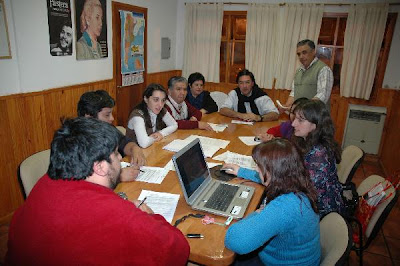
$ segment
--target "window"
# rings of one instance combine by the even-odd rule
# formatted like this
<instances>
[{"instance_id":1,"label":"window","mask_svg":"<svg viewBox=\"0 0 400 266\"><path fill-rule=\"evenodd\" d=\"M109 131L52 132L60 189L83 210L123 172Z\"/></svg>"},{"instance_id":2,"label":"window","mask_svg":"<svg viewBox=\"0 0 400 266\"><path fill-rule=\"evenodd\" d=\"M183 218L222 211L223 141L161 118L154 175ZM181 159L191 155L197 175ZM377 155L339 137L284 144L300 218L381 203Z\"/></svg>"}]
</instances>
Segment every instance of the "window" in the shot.
<instances>
[{"instance_id":1,"label":"window","mask_svg":"<svg viewBox=\"0 0 400 266\"><path fill-rule=\"evenodd\" d=\"M225 11L224 16L222 30L221 42L220 51L220 83L236 83L236 76L238 72L245 68L245 49L246 27L246 11Z\"/></svg>"},{"instance_id":2,"label":"window","mask_svg":"<svg viewBox=\"0 0 400 266\"><path fill-rule=\"evenodd\" d=\"M322 21L317 47L317 57L322 61L328 65L332 69L334 78L334 82L333 86L339 88L340 80L340 74L342 63L343 58L344 36L345 31L346 27L347 18L347 14L324 14Z\"/></svg>"}]
</instances>

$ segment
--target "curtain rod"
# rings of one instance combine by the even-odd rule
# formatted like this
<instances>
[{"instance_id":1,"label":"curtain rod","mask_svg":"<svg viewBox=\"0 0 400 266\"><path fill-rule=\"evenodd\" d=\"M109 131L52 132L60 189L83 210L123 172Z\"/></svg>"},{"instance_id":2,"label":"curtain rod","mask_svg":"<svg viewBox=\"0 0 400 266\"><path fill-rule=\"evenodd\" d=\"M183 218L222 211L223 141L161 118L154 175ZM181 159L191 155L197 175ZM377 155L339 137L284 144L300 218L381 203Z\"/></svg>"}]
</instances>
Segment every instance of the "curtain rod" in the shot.
<instances>
[{"instance_id":1,"label":"curtain rod","mask_svg":"<svg viewBox=\"0 0 400 266\"><path fill-rule=\"evenodd\" d=\"M205 4L209 4L222 3L225 5L246 5L251 4L248 2L196 2L198 3ZM348 6L352 4L369 4L367 3L313 3L318 5L333 6ZM389 5L400 5L400 2L396 2L398 3L389 3ZM279 3L280 6L283 6L287 4L288 3ZM295 4L308 4L306 3L292 3ZM186 2L185 5L187 4ZM370 3L373 4L375 3ZM273 4L272 2L271 4Z\"/></svg>"}]
</instances>

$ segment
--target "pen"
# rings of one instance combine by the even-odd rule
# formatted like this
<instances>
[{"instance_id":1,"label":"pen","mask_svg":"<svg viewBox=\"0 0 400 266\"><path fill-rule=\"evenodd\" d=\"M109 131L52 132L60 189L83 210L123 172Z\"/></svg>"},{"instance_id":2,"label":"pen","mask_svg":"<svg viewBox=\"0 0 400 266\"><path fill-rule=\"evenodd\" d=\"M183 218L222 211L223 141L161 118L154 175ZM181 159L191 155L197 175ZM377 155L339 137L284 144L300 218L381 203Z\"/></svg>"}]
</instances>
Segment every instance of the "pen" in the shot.
<instances>
[{"instance_id":1,"label":"pen","mask_svg":"<svg viewBox=\"0 0 400 266\"><path fill-rule=\"evenodd\" d=\"M186 234L186 237L191 238L199 238L203 239L205 237L203 235L199 234Z\"/></svg>"},{"instance_id":2,"label":"pen","mask_svg":"<svg viewBox=\"0 0 400 266\"><path fill-rule=\"evenodd\" d=\"M138 208L144 203L147 198L146 196L139 204L137 207Z\"/></svg>"}]
</instances>

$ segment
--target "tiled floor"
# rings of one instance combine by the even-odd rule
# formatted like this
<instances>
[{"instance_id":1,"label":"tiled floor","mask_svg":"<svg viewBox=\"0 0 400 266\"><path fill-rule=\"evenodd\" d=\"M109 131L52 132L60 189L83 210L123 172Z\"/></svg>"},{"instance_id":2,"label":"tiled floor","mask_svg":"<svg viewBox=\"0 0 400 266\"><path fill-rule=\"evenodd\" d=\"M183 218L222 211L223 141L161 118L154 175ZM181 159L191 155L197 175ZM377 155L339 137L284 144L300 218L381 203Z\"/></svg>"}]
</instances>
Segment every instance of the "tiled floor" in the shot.
<instances>
[{"instance_id":1,"label":"tiled floor","mask_svg":"<svg viewBox=\"0 0 400 266\"><path fill-rule=\"evenodd\" d=\"M383 266L392 265L400 266L400 231L399 227L400 221L400 201L398 201L396 206L392 210L381 231L377 238L373 241L368 249L364 253L364 266L375 265ZM378 162L373 158L366 157L363 163L359 168L353 178L353 182L357 185L365 178L373 174L385 176ZM2 265L6 251L8 234L8 224L0 225L0 265ZM354 266L359 264L359 260L356 254L352 250L349 260L349 265Z\"/></svg>"}]
</instances>

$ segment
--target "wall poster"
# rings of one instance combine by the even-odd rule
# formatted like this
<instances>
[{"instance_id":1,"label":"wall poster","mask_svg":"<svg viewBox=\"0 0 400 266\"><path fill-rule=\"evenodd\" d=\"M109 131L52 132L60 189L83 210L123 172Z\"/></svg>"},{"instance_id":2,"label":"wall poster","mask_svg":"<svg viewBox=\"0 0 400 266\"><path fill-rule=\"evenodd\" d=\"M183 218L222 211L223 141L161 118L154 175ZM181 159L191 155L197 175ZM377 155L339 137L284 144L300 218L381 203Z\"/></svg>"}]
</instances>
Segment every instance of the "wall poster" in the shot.
<instances>
[{"instance_id":1,"label":"wall poster","mask_svg":"<svg viewBox=\"0 0 400 266\"><path fill-rule=\"evenodd\" d=\"M11 59L11 51L9 38L8 31L7 20L6 16L5 5L3 0L0 0L0 59Z\"/></svg>"},{"instance_id":2,"label":"wall poster","mask_svg":"<svg viewBox=\"0 0 400 266\"><path fill-rule=\"evenodd\" d=\"M47 0L48 17L49 33L50 39L50 54L53 56L68 56L72 55L73 47L73 34L71 16L71 9L70 0Z\"/></svg>"}]
</instances>

